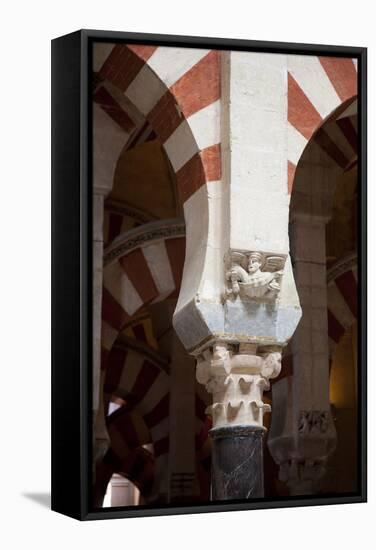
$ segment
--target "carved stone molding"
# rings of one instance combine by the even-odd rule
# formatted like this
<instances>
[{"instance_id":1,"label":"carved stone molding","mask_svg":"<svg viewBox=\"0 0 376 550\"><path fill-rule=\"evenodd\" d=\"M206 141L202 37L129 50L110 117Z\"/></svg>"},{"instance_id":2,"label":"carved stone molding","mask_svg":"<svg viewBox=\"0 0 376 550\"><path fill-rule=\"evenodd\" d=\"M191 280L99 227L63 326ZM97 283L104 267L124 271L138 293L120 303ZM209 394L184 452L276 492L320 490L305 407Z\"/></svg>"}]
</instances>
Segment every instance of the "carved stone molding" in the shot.
<instances>
[{"instance_id":1,"label":"carved stone molding","mask_svg":"<svg viewBox=\"0 0 376 550\"><path fill-rule=\"evenodd\" d=\"M152 222L158 220L155 216L150 213L129 205L123 202L112 199L107 198L105 202L105 210L111 212L119 214L123 216L127 216L132 218L139 224L144 224Z\"/></svg>"},{"instance_id":2,"label":"carved stone molding","mask_svg":"<svg viewBox=\"0 0 376 550\"><path fill-rule=\"evenodd\" d=\"M105 266L138 247L142 246L154 241L185 236L185 225L183 221L179 219L173 219L169 220L159 220L155 222L151 222L135 228L120 235L110 244L104 252L104 257L103 262Z\"/></svg>"},{"instance_id":3,"label":"carved stone molding","mask_svg":"<svg viewBox=\"0 0 376 550\"><path fill-rule=\"evenodd\" d=\"M132 350L139 354L144 356L156 365L162 370L168 374L170 374L170 364L168 358L164 355L148 345L141 341L133 338L128 337L122 332L117 339L115 344L117 348L124 349L125 351Z\"/></svg>"},{"instance_id":4,"label":"carved stone molding","mask_svg":"<svg viewBox=\"0 0 376 550\"><path fill-rule=\"evenodd\" d=\"M204 351L197 359L197 368L196 375L198 382L204 384L208 392L213 393L213 403L207 410L213 417L213 428L234 425L241 425L258 427L263 428L263 414L271 410L270 405L264 403L262 399L264 390L269 389L269 379L277 377L281 369L281 353L277 351L257 353L257 344L242 343L237 350L225 343L216 343L213 347Z\"/></svg>"},{"instance_id":5,"label":"carved stone molding","mask_svg":"<svg viewBox=\"0 0 376 550\"><path fill-rule=\"evenodd\" d=\"M225 256L225 276L227 288L225 294L225 299L234 299L239 295L242 300L253 299L265 301L272 301L276 299L280 290L280 284L286 260L286 255L268 253L257 251L246 252L244 251L232 251Z\"/></svg>"}]
</instances>

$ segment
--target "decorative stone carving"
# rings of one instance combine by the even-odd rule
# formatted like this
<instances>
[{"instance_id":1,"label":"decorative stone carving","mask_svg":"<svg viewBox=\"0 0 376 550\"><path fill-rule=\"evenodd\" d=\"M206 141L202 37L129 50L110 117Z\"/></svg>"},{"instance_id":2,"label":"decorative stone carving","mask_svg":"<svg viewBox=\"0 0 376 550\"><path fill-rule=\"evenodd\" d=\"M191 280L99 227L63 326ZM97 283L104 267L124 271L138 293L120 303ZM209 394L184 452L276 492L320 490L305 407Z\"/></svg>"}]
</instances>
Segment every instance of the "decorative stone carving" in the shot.
<instances>
[{"instance_id":1,"label":"decorative stone carving","mask_svg":"<svg viewBox=\"0 0 376 550\"><path fill-rule=\"evenodd\" d=\"M257 354L257 344L240 343L238 352L223 343L216 343L213 347L204 351L202 355L198 357L196 375L198 382L204 384L208 392L213 393L213 404L207 409L213 418L213 428L232 425L245 425L263 428L263 413L271 410L270 405L263 403L262 399L264 390L269 388L269 379L279 375L281 368L281 353L277 351L270 351Z\"/></svg>"},{"instance_id":2,"label":"decorative stone carving","mask_svg":"<svg viewBox=\"0 0 376 550\"><path fill-rule=\"evenodd\" d=\"M329 411L310 410L312 411L301 411L300 413L298 430L299 434L309 435L324 434L327 432L329 425Z\"/></svg>"},{"instance_id":3,"label":"decorative stone carving","mask_svg":"<svg viewBox=\"0 0 376 550\"><path fill-rule=\"evenodd\" d=\"M229 254L226 263L226 279L228 286L226 292L226 298L236 298L239 294L242 299L252 298L253 299L274 300L277 296L280 290L280 284L286 259L286 256L280 255L273 255L255 251L248 253L238 251L234 251Z\"/></svg>"},{"instance_id":4,"label":"decorative stone carving","mask_svg":"<svg viewBox=\"0 0 376 550\"><path fill-rule=\"evenodd\" d=\"M325 460L305 459L292 459L281 464L279 474L279 479L285 483L288 487L291 495L309 495L318 493L320 489L320 483L326 472L325 465Z\"/></svg>"},{"instance_id":5,"label":"decorative stone carving","mask_svg":"<svg viewBox=\"0 0 376 550\"><path fill-rule=\"evenodd\" d=\"M279 384L273 386L273 402L278 409L278 415L273 419L268 442L268 446L272 456L280 468L279 479L286 484L291 495L309 495L318 493L321 489L321 482L326 472L328 459L336 447L336 432L330 409L326 410L297 410L295 415L292 405L291 394L285 385L278 388L284 393L283 397L290 405L290 411L281 411L279 395L275 391Z\"/></svg>"},{"instance_id":6,"label":"decorative stone carving","mask_svg":"<svg viewBox=\"0 0 376 550\"><path fill-rule=\"evenodd\" d=\"M120 235L108 246L104 252L103 264L106 266L121 256L131 251L140 246L145 245L153 241L161 240L165 240L170 238L183 237L186 231L184 221L177 219L172 219L168 220L160 220L136 227Z\"/></svg>"}]
</instances>

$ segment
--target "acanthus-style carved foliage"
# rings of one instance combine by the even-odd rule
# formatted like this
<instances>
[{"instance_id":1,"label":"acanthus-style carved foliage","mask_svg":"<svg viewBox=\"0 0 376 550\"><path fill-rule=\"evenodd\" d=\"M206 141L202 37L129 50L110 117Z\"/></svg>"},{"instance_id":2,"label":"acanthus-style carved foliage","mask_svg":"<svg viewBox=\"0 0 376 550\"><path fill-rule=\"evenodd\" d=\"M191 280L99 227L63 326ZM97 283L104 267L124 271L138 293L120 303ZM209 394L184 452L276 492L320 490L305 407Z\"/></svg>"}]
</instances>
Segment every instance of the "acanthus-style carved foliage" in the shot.
<instances>
[{"instance_id":1,"label":"acanthus-style carved foliage","mask_svg":"<svg viewBox=\"0 0 376 550\"><path fill-rule=\"evenodd\" d=\"M310 411L301 411L299 419L299 426L298 428L299 434L308 435L324 434L328 431L329 423L329 411L312 410Z\"/></svg>"},{"instance_id":2,"label":"acanthus-style carved foliage","mask_svg":"<svg viewBox=\"0 0 376 550\"><path fill-rule=\"evenodd\" d=\"M208 392L213 393L213 404L207 409L213 418L213 426L218 427L226 425L248 425L258 427L263 427L263 413L271 410L270 405L263 402L263 391L269 388L269 379L279 375L281 368L281 352L275 351L256 355L257 345L251 344L240 344L239 351L235 352L225 344L214 344L213 349L206 350L197 360L197 380L205 386Z\"/></svg>"},{"instance_id":3,"label":"acanthus-style carved foliage","mask_svg":"<svg viewBox=\"0 0 376 550\"><path fill-rule=\"evenodd\" d=\"M257 251L250 252L232 251L225 260L226 268L226 279L227 285L226 294L226 298L236 298L239 294L242 299L258 299L270 301L275 300L280 290L280 284L286 259L286 255L269 254Z\"/></svg>"}]
</instances>

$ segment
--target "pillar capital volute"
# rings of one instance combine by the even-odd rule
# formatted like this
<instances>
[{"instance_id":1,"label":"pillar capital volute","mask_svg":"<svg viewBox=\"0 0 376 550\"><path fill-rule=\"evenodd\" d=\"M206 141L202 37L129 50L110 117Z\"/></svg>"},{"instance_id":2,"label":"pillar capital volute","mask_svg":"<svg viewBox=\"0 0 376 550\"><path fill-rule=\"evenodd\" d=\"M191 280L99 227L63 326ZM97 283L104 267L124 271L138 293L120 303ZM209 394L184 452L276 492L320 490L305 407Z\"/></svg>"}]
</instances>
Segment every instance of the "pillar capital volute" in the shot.
<instances>
[{"instance_id":1,"label":"pillar capital volute","mask_svg":"<svg viewBox=\"0 0 376 550\"><path fill-rule=\"evenodd\" d=\"M229 344L225 342L215 342L213 346L203 351L197 358L197 372L196 376L199 383L204 384L208 392L213 394L213 404L207 409L213 418L213 427L243 425L263 429L263 414L271 410L270 405L263 402L263 391L269 388L269 379L274 378L279 375L281 368L281 350L276 347L263 348L256 343L249 343Z\"/></svg>"}]
</instances>

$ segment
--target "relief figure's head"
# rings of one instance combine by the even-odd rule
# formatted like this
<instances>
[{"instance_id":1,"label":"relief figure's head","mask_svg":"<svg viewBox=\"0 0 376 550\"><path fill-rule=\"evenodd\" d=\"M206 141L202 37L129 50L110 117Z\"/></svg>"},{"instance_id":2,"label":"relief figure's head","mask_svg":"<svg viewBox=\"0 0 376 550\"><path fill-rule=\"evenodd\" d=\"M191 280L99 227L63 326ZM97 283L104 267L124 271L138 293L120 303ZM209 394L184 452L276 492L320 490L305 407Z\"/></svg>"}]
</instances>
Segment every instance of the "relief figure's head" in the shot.
<instances>
[{"instance_id":1,"label":"relief figure's head","mask_svg":"<svg viewBox=\"0 0 376 550\"><path fill-rule=\"evenodd\" d=\"M263 261L263 256L261 253L257 252L253 252L249 255L248 264L248 272L251 274L256 273L262 266L264 262Z\"/></svg>"}]
</instances>

